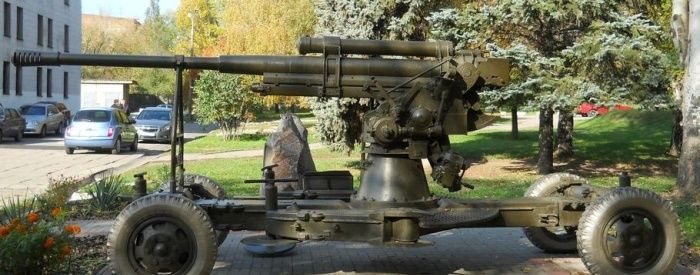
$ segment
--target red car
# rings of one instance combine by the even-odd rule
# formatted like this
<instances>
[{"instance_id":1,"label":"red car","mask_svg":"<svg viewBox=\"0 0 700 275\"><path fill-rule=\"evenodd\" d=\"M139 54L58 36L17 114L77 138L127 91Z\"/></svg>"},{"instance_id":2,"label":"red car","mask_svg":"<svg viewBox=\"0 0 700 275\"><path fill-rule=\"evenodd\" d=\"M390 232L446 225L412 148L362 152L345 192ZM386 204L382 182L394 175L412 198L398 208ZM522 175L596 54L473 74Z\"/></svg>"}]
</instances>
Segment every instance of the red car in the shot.
<instances>
[{"instance_id":1,"label":"red car","mask_svg":"<svg viewBox=\"0 0 700 275\"><path fill-rule=\"evenodd\" d=\"M598 115L605 115L610 111L608 107L600 105L596 105L591 103L583 103L577 108L577 113L585 117L595 117ZM615 110L625 111L633 109L633 107L627 105L621 104L616 104L614 107Z\"/></svg>"}]
</instances>

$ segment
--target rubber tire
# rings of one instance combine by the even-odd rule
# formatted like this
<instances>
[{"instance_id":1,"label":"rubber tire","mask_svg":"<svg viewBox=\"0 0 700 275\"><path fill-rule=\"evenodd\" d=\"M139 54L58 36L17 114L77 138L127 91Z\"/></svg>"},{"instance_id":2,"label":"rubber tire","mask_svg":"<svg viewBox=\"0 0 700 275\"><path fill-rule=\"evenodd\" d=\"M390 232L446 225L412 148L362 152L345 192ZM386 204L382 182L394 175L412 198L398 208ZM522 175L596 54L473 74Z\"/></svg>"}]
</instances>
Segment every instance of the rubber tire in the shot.
<instances>
[{"instance_id":1,"label":"rubber tire","mask_svg":"<svg viewBox=\"0 0 700 275\"><path fill-rule=\"evenodd\" d=\"M42 137L42 138L47 136L47 132L46 125L43 125L40 131L40 137Z\"/></svg>"},{"instance_id":2,"label":"rubber tire","mask_svg":"<svg viewBox=\"0 0 700 275\"><path fill-rule=\"evenodd\" d=\"M167 216L178 219L192 230L196 244L196 259L191 268L176 274L211 274L217 255L217 246L212 223L207 213L191 200L181 195L166 193L157 193L137 199L120 212L113 225L107 240L107 244L109 259L109 268L113 274L136 274L136 270L131 266L127 248L129 236L141 222L149 218Z\"/></svg>"},{"instance_id":3,"label":"rubber tire","mask_svg":"<svg viewBox=\"0 0 700 275\"><path fill-rule=\"evenodd\" d=\"M56 136L60 136L62 134L63 124L64 123L60 123L57 127L54 133Z\"/></svg>"},{"instance_id":4,"label":"rubber tire","mask_svg":"<svg viewBox=\"0 0 700 275\"><path fill-rule=\"evenodd\" d=\"M20 130L14 138L15 141L17 142L21 142L23 138L23 129L21 132Z\"/></svg>"},{"instance_id":5,"label":"rubber tire","mask_svg":"<svg viewBox=\"0 0 700 275\"><path fill-rule=\"evenodd\" d=\"M525 192L524 197L549 197L555 195L558 189L575 184L589 184L584 178L576 175L565 173L552 173L539 178ZM576 235L570 236L565 241L552 238L550 232L544 227L524 227L523 232L533 245L548 253L569 253L577 251Z\"/></svg>"},{"instance_id":6,"label":"rubber tire","mask_svg":"<svg viewBox=\"0 0 700 275\"><path fill-rule=\"evenodd\" d=\"M633 208L642 209L655 216L661 224L666 238L662 253L656 263L645 272L635 274L670 274L676 266L679 257L682 240L682 236L679 217L674 211L670 202L663 200L659 195L647 190L631 187L623 187L610 190L595 200L584 212L579 222L577 241L579 253L584 264L592 274L628 274L623 271L617 269L608 261L604 251L601 246L605 233L605 226L620 210Z\"/></svg>"},{"instance_id":7,"label":"rubber tire","mask_svg":"<svg viewBox=\"0 0 700 275\"><path fill-rule=\"evenodd\" d=\"M134 139L134 140L130 148L130 151L133 152L137 152L138 148L138 138L137 135Z\"/></svg>"},{"instance_id":8,"label":"rubber tire","mask_svg":"<svg viewBox=\"0 0 700 275\"><path fill-rule=\"evenodd\" d=\"M202 199L226 199L227 197L226 191L221 187L219 183L212 179L198 174L186 174L184 175L185 179L185 185L192 186L191 191L193 200ZM216 230L217 245L221 245L228 236L229 230ZM161 192L169 192L170 180L167 180L161 188Z\"/></svg>"},{"instance_id":9,"label":"rubber tire","mask_svg":"<svg viewBox=\"0 0 700 275\"><path fill-rule=\"evenodd\" d=\"M121 138L117 138L113 147L111 150L111 154L116 155L118 155L121 151Z\"/></svg>"},{"instance_id":10,"label":"rubber tire","mask_svg":"<svg viewBox=\"0 0 700 275\"><path fill-rule=\"evenodd\" d=\"M0 131L0 143L2 143L4 139L3 131L1 129Z\"/></svg>"},{"instance_id":11,"label":"rubber tire","mask_svg":"<svg viewBox=\"0 0 700 275\"><path fill-rule=\"evenodd\" d=\"M65 148L65 153L69 155L73 154L75 149L73 148Z\"/></svg>"}]
</instances>

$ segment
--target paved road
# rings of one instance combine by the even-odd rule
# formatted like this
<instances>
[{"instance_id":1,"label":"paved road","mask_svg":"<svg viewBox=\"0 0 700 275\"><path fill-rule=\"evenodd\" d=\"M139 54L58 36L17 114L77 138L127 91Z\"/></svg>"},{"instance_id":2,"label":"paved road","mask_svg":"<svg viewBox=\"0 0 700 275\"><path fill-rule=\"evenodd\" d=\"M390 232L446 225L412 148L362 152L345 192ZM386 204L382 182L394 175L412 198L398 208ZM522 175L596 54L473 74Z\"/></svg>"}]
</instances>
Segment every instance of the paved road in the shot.
<instances>
[{"instance_id":1,"label":"paved road","mask_svg":"<svg viewBox=\"0 0 700 275\"><path fill-rule=\"evenodd\" d=\"M153 159L170 148L169 144L146 142L140 143L138 152L130 152L126 150L119 155L115 155L84 150L78 150L72 155L65 154L62 137L52 136L41 138L34 136L26 136L23 141L19 143L6 139L0 144L0 198L40 194L47 189L50 178L56 178L61 176L82 178L104 171L111 171L120 172L143 164ZM187 123L185 129L185 138L189 140L208 133L213 127L203 127L199 125Z\"/></svg>"}]
</instances>

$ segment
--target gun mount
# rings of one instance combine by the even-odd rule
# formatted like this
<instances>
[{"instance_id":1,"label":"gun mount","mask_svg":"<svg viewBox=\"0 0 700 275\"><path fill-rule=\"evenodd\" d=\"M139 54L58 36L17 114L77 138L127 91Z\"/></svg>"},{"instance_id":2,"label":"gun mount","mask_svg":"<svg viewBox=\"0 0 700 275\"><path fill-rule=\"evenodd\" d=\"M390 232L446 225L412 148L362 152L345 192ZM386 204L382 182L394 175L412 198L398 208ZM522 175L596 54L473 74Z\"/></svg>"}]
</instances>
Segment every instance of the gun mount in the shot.
<instances>
[{"instance_id":1,"label":"gun mount","mask_svg":"<svg viewBox=\"0 0 700 275\"><path fill-rule=\"evenodd\" d=\"M408 245L420 244L420 236L448 229L468 227L525 227L526 236L538 247L551 252L574 251L579 247L587 266L600 273L664 273L675 266L680 240L678 219L668 204L651 192L625 186L611 191L589 185L583 178L567 174L554 174L543 177L527 190L525 198L494 200L458 200L434 197L430 192L421 160L426 158L432 167L432 179L452 192L472 186L461 181L469 162L451 149L448 135L468 133L487 123L479 107L479 91L485 87L502 87L509 82L509 63L504 59L486 57L476 51L456 52L450 42L372 41L325 38L301 38L298 52L312 56L227 56L213 57L98 55L17 51L12 60L16 66L43 66L76 65L161 68L175 69L177 77L173 103L170 184L168 190L136 199L118 216L109 238L111 267L116 273L205 273L213 268L217 241L220 245L229 230L264 230L272 239L249 239L244 242L255 253L280 253L294 246L289 240L335 240ZM226 73L259 75L263 78L251 88L262 95L369 98L373 108L364 115L362 139L369 144L367 161L363 165L359 190L353 190L350 173L309 173L301 180L305 189L289 193L275 191L274 182L300 179L276 179L271 166L263 168L263 179L246 182L266 184L265 197L236 197L228 199L218 183L206 177L184 173L182 73L184 69L215 70ZM576 239L577 227L586 235ZM605 235L617 230L615 236Z\"/></svg>"}]
</instances>

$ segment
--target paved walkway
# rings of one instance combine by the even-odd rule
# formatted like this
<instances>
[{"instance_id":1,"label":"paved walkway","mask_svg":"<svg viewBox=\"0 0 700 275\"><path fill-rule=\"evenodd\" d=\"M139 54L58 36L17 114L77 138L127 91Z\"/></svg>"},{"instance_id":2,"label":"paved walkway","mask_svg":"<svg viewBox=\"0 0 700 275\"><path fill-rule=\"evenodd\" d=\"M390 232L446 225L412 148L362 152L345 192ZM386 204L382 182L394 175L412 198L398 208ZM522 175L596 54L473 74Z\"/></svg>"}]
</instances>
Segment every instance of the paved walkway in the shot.
<instances>
[{"instance_id":1,"label":"paved walkway","mask_svg":"<svg viewBox=\"0 0 700 275\"><path fill-rule=\"evenodd\" d=\"M329 273L346 274L362 273L367 274L589 274L577 254L545 254L531 244L518 228L477 228L450 230L423 237L434 245L418 247L392 247L374 246L363 243L341 242L303 242L290 252L278 257L259 257L246 252L240 242L242 238L253 235L262 234L262 232L244 231L231 232L225 242L220 246L217 261L213 274L325 274ZM79 221L83 229L81 235L90 234L108 234L112 221ZM700 271L695 271L679 266L677 274L700 275Z\"/></svg>"}]
</instances>

